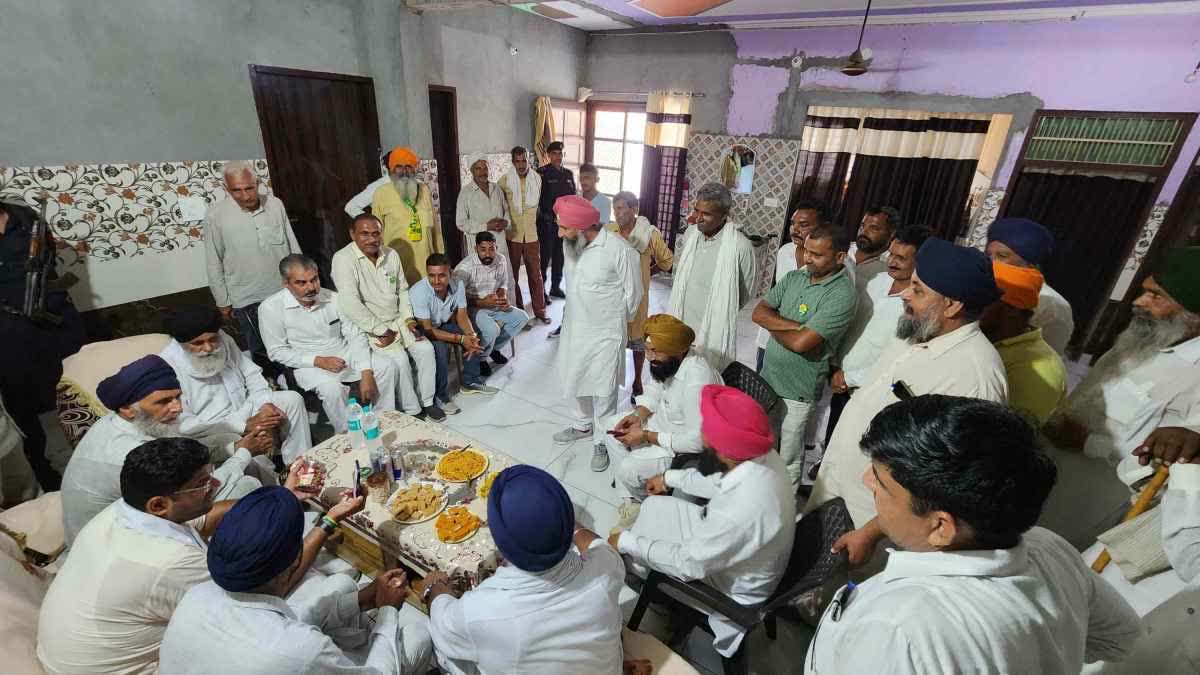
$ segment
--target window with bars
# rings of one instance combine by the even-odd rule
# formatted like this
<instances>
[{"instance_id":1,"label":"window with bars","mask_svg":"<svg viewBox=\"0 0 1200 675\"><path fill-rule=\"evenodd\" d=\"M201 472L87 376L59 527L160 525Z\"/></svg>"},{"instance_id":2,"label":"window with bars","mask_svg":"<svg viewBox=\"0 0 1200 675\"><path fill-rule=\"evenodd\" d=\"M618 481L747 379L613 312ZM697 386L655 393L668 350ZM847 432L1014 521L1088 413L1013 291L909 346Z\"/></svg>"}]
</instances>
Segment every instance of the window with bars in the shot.
<instances>
[{"instance_id":1,"label":"window with bars","mask_svg":"<svg viewBox=\"0 0 1200 675\"><path fill-rule=\"evenodd\" d=\"M556 140L563 142L564 146L563 166L569 169L578 177L579 166L584 163L586 136L586 105L573 101L553 99L551 103L553 117L555 122Z\"/></svg>"},{"instance_id":2,"label":"window with bars","mask_svg":"<svg viewBox=\"0 0 1200 675\"><path fill-rule=\"evenodd\" d=\"M593 103L590 107L591 121L589 132L590 143L587 154L589 161L597 167L599 175L598 191L611 197L621 191L628 191L640 196L646 117L643 105Z\"/></svg>"},{"instance_id":3,"label":"window with bars","mask_svg":"<svg viewBox=\"0 0 1200 675\"><path fill-rule=\"evenodd\" d=\"M1183 120L1178 117L1160 117L1132 114L1126 116L1104 115L1090 116L1086 113L1060 115L1051 113L1040 116L1025 151L1024 160L1148 168L1165 168L1183 127Z\"/></svg>"},{"instance_id":4,"label":"window with bars","mask_svg":"<svg viewBox=\"0 0 1200 675\"><path fill-rule=\"evenodd\" d=\"M653 221L670 247L674 248L675 228L678 224L685 166L686 149L662 145L659 149L659 180L657 184L657 196Z\"/></svg>"}]
</instances>

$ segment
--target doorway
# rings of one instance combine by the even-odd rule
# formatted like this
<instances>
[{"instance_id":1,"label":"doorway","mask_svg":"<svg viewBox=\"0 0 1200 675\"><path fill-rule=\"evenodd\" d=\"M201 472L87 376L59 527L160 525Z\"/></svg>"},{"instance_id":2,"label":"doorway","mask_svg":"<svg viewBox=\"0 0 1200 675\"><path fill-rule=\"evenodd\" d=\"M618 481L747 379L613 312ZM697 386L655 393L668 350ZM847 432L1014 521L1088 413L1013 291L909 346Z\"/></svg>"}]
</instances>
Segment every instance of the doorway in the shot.
<instances>
[{"instance_id":1,"label":"doorway","mask_svg":"<svg viewBox=\"0 0 1200 675\"><path fill-rule=\"evenodd\" d=\"M349 242L349 217L344 211L344 203L379 177L378 157L380 141L373 81L368 77L300 70L250 64L249 72L274 194L284 203L294 231L303 251L318 262L324 284L330 282L329 266L333 254Z\"/></svg>"},{"instance_id":2,"label":"doorway","mask_svg":"<svg viewBox=\"0 0 1200 675\"><path fill-rule=\"evenodd\" d=\"M463 237L456 224L456 212L457 198L461 187L456 92L453 86L430 85L428 89L433 156L437 165L437 178L440 197L439 216L447 254L455 265L465 256Z\"/></svg>"}]
</instances>

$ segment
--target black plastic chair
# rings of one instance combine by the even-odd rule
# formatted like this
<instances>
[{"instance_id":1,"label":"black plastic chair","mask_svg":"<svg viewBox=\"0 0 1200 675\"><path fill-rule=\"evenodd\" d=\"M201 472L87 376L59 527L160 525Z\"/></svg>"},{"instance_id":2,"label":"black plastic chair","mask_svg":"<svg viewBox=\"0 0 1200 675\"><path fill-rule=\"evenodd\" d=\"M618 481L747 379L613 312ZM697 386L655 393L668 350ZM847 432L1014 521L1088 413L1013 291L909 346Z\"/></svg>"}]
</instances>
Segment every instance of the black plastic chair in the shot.
<instances>
[{"instance_id":1,"label":"black plastic chair","mask_svg":"<svg viewBox=\"0 0 1200 675\"><path fill-rule=\"evenodd\" d=\"M776 614L794 606L804 594L823 585L836 575L848 569L847 553L831 553L830 548L837 538L853 529L853 522L843 500L837 498L825 503L799 520L795 527L795 538L787 567L777 589L767 601L756 605L742 605L723 593L700 581L685 582L656 571L651 571L642 586L638 600L628 623L628 629L637 630L650 601L664 601L678 608L702 607L703 614L716 614L726 617L748 634L761 623L769 639L776 639ZM737 653L722 659L726 675L747 673L749 660L747 649L748 640L744 639ZM707 621L699 626L708 630Z\"/></svg>"},{"instance_id":2,"label":"black plastic chair","mask_svg":"<svg viewBox=\"0 0 1200 675\"><path fill-rule=\"evenodd\" d=\"M721 375L723 382L728 386L738 389L751 397L769 414L780 398L769 384L757 373L740 362L734 361L725 368Z\"/></svg>"}]
</instances>

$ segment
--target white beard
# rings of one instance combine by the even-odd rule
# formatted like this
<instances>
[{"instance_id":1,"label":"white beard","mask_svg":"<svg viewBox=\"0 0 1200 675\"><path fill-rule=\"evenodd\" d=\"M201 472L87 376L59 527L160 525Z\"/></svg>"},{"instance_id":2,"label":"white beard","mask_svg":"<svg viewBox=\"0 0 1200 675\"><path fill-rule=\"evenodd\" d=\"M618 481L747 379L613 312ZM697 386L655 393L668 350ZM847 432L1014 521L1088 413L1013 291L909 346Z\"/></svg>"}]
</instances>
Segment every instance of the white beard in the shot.
<instances>
[{"instance_id":1,"label":"white beard","mask_svg":"<svg viewBox=\"0 0 1200 675\"><path fill-rule=\"evenodd\" d=\"M208 378L216 375L225 369L225 354L223 346L216 349L208 354L199 354L188 351L185 347L184 353L189 365L193 370L197 378Z\"/></svg>"},{"instance_id":2,"label":"white beard","mask_svg":"<svg viewBox=\"0 0 1200 675\"><path fill-rule=\"evenodd\" d=\"M392 178L393 185L402 198L406 198L411 201L417 201L422 183L414 177Z\"/></svg>"},{"instance_id":3,"label":"white beard","mask_svg":"<svg viewBox=\"0 0 1200 675\"><path fill-rule=\"evenodd\" d=\"M180 434L180 426L179 422L165 423L156 420L143 410L139 405L135 405L136 415L130 422L137 430L146 435L155 438L161 438L178 437Z\"/></svg>"}]
</instances>

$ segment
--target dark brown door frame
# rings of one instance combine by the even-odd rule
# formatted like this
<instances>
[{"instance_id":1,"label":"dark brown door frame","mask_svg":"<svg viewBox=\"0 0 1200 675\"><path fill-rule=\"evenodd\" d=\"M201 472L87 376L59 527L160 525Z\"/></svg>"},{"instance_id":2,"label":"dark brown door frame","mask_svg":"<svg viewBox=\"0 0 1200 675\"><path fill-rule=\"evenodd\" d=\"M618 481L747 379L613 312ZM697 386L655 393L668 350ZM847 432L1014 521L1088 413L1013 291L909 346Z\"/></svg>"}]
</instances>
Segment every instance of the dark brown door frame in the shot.
<instances>
[{"instance_id":1,"label":"dark brown door frame","mask_svg":"<svg viewBox=\"0 0 1200 675\"><path fill-rule=\"evenodd\" d=\"M428 89L429 95L435 92L449 95L450 101L449 155L453 158L453 167L438 166L438 176L445 175L447 190L441 192L438 218L442 226L443 240L448 242L451 235L461 242L462 237L457 228L457 224L453 222L448 224L441 221L441 210L455 203L461 190L460 161L460 152L457 107L457 90L454 86L429 84ZM459 245L447 246L448 251L456 251L463 247ZM466 255L469 251L463 250L462 255Z\"/></svg>"},{"instance_id":2,"label":"dark brown door frame","mask_svg":"<svg viewBox=\"0 0 1200 675\"><path fill-rule=\"evenodd\" d=\"M1155 177L1154 186L1145 206L1139 214L1135 227L1143 227L1157 201L1165 181L1175 164L1197 118L1197 113L1095 111L1066 109L1040 109L1035 111L1029 124L1016 162L1010 175L998 217L1006 215L1016 182L1025 167L1085 169L1135 175L1147 175ZM1027 150L1039 122L1045 116L1084 116L1096 118L1113 118L1178 119L1182 122L1181 132L1162 167L1135 167L1127 165L1098 163L1092 164L1026 159ZM1084 352L1103 343L1106 348L1122 313L1119 307L1125 307L1135 294L1135 286L1131 285L1120 305L1114 309L1111 294L1120 276L1119 268L1112 273L1106 291L1107 302L1100 307L1078 342ZM1119 262L1126 261L1136 245L1138 231L1131 239ZM1144 278L1142 270L1150 258L1148 254L1138 271L1137 284ZM1162 233L1161 229L1155 239L1156 243Z\"/></svg>"}]
</instances>

